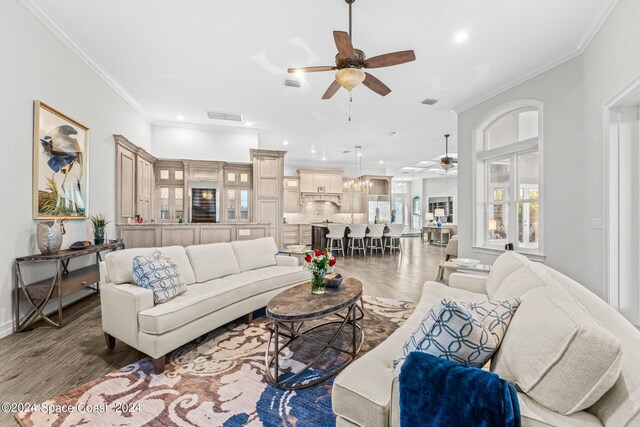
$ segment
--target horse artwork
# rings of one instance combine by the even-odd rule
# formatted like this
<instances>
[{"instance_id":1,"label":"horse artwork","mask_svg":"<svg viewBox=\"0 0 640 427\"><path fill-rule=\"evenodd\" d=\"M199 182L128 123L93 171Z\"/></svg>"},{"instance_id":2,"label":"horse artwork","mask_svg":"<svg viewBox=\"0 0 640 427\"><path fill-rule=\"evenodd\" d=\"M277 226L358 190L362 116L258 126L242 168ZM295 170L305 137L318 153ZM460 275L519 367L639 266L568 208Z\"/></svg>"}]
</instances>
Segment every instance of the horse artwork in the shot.
<instances>
[{"instance_id":1,"label":"horse artwork","mask_svg":"<svg viewBox=\"0 0 640 427\"><path fill-rule=\"evenodd\" d=\"M34 219L86 219L88 188L88 157L87 153L89 129L81 124L39 101L35 101L34 110L34 169L33 190Z\"/></svg>"}]
</instances>

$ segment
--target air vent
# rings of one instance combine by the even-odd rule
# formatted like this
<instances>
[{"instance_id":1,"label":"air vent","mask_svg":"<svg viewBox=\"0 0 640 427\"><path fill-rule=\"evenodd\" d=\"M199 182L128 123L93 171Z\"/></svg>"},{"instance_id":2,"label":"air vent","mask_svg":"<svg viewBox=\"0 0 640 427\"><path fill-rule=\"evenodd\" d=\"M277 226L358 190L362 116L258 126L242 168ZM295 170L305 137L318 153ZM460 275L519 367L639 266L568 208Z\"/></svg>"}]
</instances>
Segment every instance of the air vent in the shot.
<instances>
[{"instance_id":1,"label":"air vent","mask_svg":"<svg viewBox=\"0 0 640 427\"><path fill-rule=\"evenodd\" d=\"M284 85L290 87L294 87L299 88L301 87L301 83L299 80L289 79L285 79L284 81Z\"/></svg>"},{"instance_id":2,"label":"air vent","mask_svg":"<svg viewBox=\"0 0 640 427\"><path fill-rule=\"evenodd\" d=\"M433 105L437 103L439 101L435 99L430 99L428 98L424 100L421 103L425 105Z\"/></svg>"},{"instance_id":3,"label":"air vent","mask_svg":"<svg viewBox=\"0 0 640 427\"><path fill-rule=\"evenodd\" d=\"M240 113L217 112L213 111L206 111L207 115L210 119L221 120L241 122L243 121L243 115Z\"/></svg>"}]
</instances>

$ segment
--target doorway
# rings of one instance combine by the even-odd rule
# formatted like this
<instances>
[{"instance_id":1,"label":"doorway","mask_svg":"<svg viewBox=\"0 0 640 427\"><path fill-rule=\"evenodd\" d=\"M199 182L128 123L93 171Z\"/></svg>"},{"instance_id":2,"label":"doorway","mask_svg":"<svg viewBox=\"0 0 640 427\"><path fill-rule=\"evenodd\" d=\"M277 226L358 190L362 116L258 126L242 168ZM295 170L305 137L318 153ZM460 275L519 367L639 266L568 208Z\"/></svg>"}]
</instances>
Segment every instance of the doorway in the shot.
<instances>
[{"instance_id":1,"label":"doorway","mask_svg":"<svg viewBox=\"0 0 640 427\"><path fill-rule=\"evenodd\" d=\"M640 236L640 176L638 171L640 161L640 78L605 106L606 143L607 163L606 183L607 211L606 219L608 227L606 235L608 288L608 302L632 323L636 326L640 325Z\"/></svg>"}]
</instances>

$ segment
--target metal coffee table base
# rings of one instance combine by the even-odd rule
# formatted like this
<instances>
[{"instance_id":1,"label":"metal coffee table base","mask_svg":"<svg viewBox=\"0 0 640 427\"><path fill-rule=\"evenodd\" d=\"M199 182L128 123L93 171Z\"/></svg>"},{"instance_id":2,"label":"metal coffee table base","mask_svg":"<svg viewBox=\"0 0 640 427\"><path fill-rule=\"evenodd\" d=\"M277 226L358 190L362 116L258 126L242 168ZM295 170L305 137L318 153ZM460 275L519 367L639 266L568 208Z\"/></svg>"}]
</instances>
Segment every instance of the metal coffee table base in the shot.
<instances>
[{"instance_id":1,"label":"metal coffee table base","mask_svg":"<svg viewBox=\"0 0 640 427\"><path fill-rule=\"evenodd\" d=\"M360 351L364 342L364 334L361 323L364 315L362 298L359 307L356 301L345 309L349 310L345 316L337 313L333 313L343 320L334 320L323 323L302 331L301 330L305 322L300 322L296 328L293 322L273 320L272 327L265 356L266 378L269 384L282 389L293 390L309 387L324 381L328 379L339 372L352 362ZM280 352L297 338L324 344L322 350L307 364L298 372L287 378L279 380L279 364ZM306 372L330 349L343 353L349 356L343 363L326 374L312 381L299 384L292 383ZM334 324L340 325L335 333L326 343L308 334L313 331ZM352 331L352 346L348 350L335 346L334 343L347 325L351 325ZM284 337L286 341L280 345L280 336ZM306 319L306 321L321 318L327 316L319 316L315 318ZM271 355L272 340L274 344L274 351ZM359 343L357 337L359 330Z\"/></svg>"}]
</instances>

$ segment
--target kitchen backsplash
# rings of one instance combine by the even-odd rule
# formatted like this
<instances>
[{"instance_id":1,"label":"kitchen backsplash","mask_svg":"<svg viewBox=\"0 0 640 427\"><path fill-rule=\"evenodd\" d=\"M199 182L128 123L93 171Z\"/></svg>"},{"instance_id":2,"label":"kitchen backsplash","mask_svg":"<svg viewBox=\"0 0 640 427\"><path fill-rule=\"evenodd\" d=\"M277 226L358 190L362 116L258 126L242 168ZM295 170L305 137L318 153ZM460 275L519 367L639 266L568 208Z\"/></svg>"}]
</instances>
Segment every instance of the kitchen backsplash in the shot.
<instances>
[{"instance_id":1,"label":"kitchen backsplash","mask_svg":"<svg viewBox=\"0 0 640 427\"><path fill-rule=\"evenodd\" d=\"M296 213L290 212L284 214L288 224L297 224L315 222L319 222L327 220L338 223L351 223L352 218L352 214L348 213L339 213L339 209L335 204L328 202L311 202L305 204L301 209L301 211ZM366 223L366 214L358 213L353 215L354 223Z\"/></svg>"}]
</instances>

